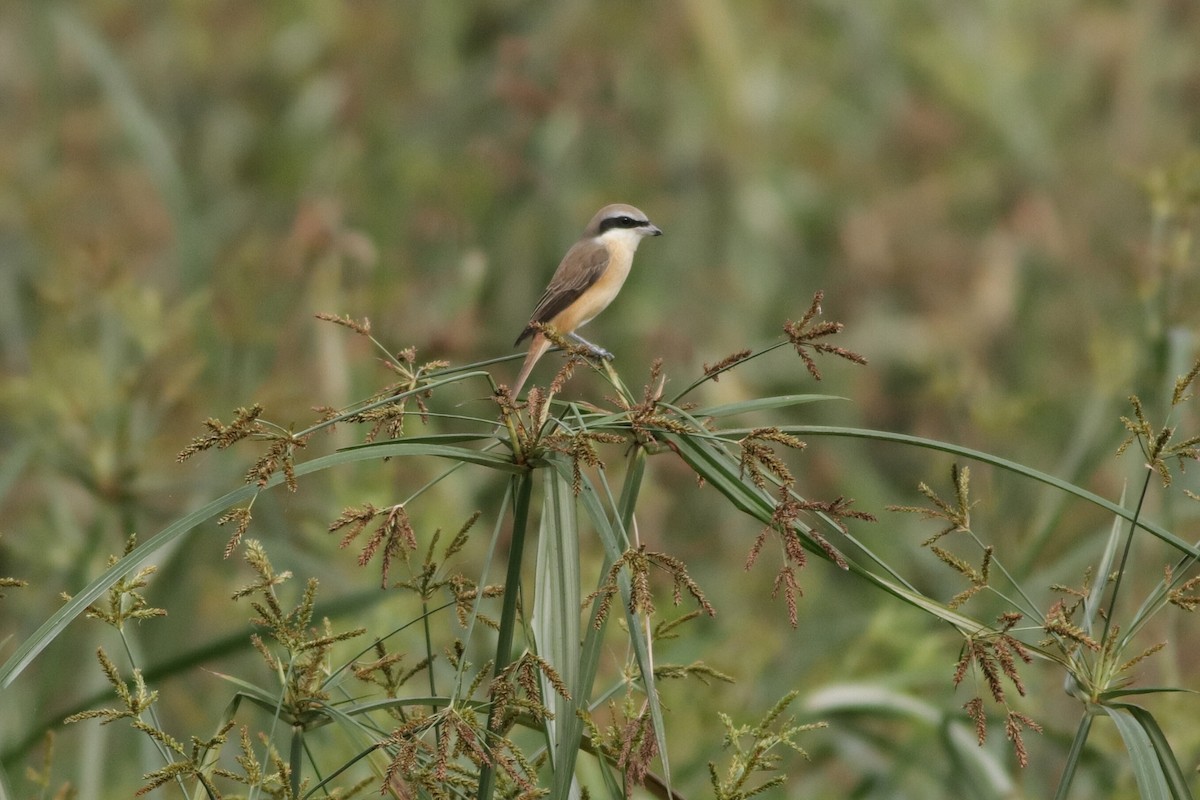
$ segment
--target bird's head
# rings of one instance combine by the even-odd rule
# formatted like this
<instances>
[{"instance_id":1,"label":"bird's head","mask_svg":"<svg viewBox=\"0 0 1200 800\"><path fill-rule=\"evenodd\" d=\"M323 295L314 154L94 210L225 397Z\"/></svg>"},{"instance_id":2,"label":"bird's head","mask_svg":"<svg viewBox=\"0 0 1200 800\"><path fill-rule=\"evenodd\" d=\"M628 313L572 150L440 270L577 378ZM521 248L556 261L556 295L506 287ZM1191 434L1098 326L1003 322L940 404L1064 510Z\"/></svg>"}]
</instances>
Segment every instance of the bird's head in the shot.
<instances>
[{"instance_id":1,"label":"bird's head","mask_svg":"<svg viewBox=\"0 0 1200 800\"><path fill-rule=\"evenodd\" d=\"M633 245L644 237L662 235L662 230L649 221L645 213L633 206L625 204L611 204L600 209L592 219L585 231L585 237L598 237L628 240L628 244Z\"/></svg>"}]
</instances>

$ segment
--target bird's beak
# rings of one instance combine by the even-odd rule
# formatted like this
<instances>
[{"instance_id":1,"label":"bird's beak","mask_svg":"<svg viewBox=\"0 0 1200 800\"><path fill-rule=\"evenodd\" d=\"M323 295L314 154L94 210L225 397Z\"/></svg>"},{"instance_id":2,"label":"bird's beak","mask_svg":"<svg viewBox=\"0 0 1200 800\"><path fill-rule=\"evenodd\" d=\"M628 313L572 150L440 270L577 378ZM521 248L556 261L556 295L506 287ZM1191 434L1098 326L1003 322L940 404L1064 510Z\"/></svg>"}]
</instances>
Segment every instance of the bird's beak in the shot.
<instances>
[{"instance_id":1,"label":"bird's beak","mask_svg":"<svg viewBox=\"0 0 1200 800\"><path fill-rule=\"evenodd\" d=\"M655 236L659 236L663 234L662 230L652 223L648 226L646 235Z\"/></svg>"}]
</instances>

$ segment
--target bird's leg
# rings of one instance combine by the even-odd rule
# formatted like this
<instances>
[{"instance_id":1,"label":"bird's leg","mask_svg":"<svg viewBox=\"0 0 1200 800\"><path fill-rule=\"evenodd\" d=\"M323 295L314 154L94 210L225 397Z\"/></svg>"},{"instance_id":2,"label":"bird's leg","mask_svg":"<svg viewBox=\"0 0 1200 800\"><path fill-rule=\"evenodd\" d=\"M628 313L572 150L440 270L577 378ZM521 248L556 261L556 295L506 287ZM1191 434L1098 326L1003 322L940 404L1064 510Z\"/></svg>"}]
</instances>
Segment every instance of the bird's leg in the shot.
<instances>
[{"instance_id":1,"label":"bird's leg","mask_svg":"<svg viewBox=\"0 0 1200 800\"><path fill-rule=\"evenodd\" d=\"M613 360L613 354L605 349L594 344L585 339L577 333L573 332L567 335L584 346L590 349L593 355L598 358L605 360Z\"/></svg>"}]
</instances>

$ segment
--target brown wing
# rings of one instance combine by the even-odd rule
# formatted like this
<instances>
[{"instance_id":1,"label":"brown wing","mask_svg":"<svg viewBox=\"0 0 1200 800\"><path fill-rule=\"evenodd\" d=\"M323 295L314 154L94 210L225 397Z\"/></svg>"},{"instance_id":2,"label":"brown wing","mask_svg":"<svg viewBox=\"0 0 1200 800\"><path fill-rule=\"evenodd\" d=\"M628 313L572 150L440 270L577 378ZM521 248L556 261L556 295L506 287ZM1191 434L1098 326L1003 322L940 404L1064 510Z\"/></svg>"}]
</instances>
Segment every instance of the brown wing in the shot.
<instances>
[{"instance_id":1,"label":"brown wing","mask_svg":"<svg viewBox=\"0 0 1200 800\"><path fill-rule=\"evenodd\" d=\"M534 333L533 323L547 323L568 307L602 276L610 261L609 249L592 238L575 244L564 257L532 314L529 322L514 344L515 347Z\"/></svg>"}]
</instances>

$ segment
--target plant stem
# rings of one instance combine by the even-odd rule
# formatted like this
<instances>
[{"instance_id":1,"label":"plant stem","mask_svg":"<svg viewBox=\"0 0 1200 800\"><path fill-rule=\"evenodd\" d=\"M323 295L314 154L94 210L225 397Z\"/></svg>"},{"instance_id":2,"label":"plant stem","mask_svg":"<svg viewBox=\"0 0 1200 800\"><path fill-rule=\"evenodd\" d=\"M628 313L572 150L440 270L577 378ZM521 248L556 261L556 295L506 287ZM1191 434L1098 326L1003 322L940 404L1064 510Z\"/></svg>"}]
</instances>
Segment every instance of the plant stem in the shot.
<instances>
[{"instance_id":1,"label":"plant stem","mask_svg":"<svg viewBox=\"0 0 1200 800\"><path fill-rule=\"evenodd\" d=\"M295 724L292 728L292 735L289 758L290 768L290 780L292 795L298 798L300 794L301 775L304 729L303 725Z\"/></svg>"},{"instance_id":2,"label":"plant stem","mask_svg":"<svg viewBox=\"0 0 1200 800\"><path fill-rule=\"evenodd\" d=\"M1108 608L1105 615L1103 633L1101 640L1102 645L1107 639L1108 634L1123 576L1140 515L1148 490L1153 470L1147 468L1145 480L1134 511L1133 517L1130 521L1128 534L1118 568L1116 577Z\"/></svg>"},{"instance_id":3,"label":"plant stem","mask_svg":"<svg viewBox=\"0 0 1200 800\"><path fill-rule=\"evenodd\" d=\"M1055 795L1055 800L1064 800L1067 796L1077 768L1081 758L1083 749L1089 734L1093 718L1092 714L1085 711L1080 723L1068 754L1063 774Z\"/></svg>"},{"instance_id":4,"label":"plant stem","mask_svg":"<svg viewBox=\"0 0 1200 800\"><path fill-rule=\"evenodd\" d=\"M516 624L518 590L520 582L522 556L528 527L529 510L533 479L532 471L513 477L515 499L514 504L513 527L505 586L502 613L496 647L494 676L501 674L511 662L512 646ZM477 794L477 800L490 800L495 789L495 771L492 763L487 763L481 768ZM497 709L493 704L489 711L486 731L490 734Z\"/></svg>"}]
</instances>

